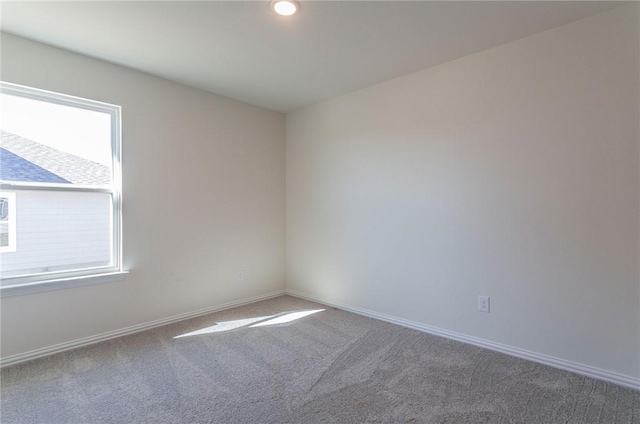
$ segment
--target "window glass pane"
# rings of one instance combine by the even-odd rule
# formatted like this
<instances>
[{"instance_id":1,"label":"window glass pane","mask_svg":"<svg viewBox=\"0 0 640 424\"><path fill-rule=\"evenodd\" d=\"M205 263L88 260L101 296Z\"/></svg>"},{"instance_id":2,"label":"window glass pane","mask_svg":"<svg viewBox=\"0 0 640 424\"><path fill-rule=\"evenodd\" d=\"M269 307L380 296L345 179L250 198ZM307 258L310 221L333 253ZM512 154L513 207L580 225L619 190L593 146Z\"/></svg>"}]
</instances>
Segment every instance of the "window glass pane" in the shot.
<instances>
[{"instance_id":1,"label":"window glass pane","mask_svg":"<svg viewBox=\"0 0 640 424\"><path fill-rule=\"evenodd\" d=\"M111 116L107 113L74 107L2 93L0 97L0 111L2 118L0 125L0 180L11 182L46 183L68 184L106 187L110 185L112 180Z\"/></svg>"},{"instance_id":2,"label":"window glass pane","mask_svg":"<svg viewBox=\"0 0 640 424\"><path fill-rule=\"evenodd\" d=\"M17 243L15 251L8 253L0 253L1 277L4 278L51 272L110 266L113 264L111 203L111 193L46 191L42 190L15 190L16 210Z\"/></svg>"},{"instance_id":3,"label":"window glass pane","mask_svg":"<svg viewBox=\"0 0 640 424\"><path fill-rule=\"evenodd\" d=\"M9 247L9 229L8 222L4 221L0 221L0 248L5 248Z\"/></svg>"},{"instance_id":4,"label":"window glass pane","mask_svg":"<svg viewBox=\"0 0 640 424\"><path fill-rule=\"evenodd\" d=\"M16 232L15 225L15 202L15 193L10 193L0 192L0 253L15 251Z\"/></svg>"}]
</instances>

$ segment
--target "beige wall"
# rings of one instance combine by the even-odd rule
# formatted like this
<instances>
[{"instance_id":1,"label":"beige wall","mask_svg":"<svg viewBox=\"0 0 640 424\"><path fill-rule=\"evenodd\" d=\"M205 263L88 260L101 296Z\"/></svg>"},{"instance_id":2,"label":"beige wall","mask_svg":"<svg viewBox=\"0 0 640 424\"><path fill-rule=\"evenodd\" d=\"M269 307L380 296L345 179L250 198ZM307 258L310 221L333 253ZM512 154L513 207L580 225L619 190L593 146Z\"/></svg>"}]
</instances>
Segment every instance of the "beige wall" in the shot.
<instances>
[{"instance_id":1,"label":"beige wall","mask_svg":"<svg viewBox=\"0 0 640 424\"><path fill-rule=\"evenodd\" d=\"M287 224L287 287L327 301L366 309L634 377L640 377L639 174L639 103L638 4L618 9L287 114L286 152ZM491 295L491 314L477 312L477 295Z\"/></svg>"},{"instance_id":2,"label":"beige wall","mask_svg":"<svg viewBox=\"0 0 640 424\"><path fill-rule=\"evenodd\" d=\"M123 180L124 265L131 272L126 281L1 299L2 357L23 352L284 289L284 115L211 94L141 73L2 33L1 78L6 81L121 105L123 116ZM244 281L236 281L237 270L244 270Z\"/></svg>"},{"instance_id":3,"label":"beige wall","mask_svg":"<svg viewBox=\"0 0 640 424\"><path fill-rule=\"evenodd\" d=\"M286 121L287 287L329 301L366 309L640 378L640 226L638 5L631 5L287 114ZM285 226L285 116L80 55L2 34L1 71L2 80L123 105L124 260L131 273L126 281L1 299L2 357L283 289ZM491 314L476 312L477 294L491 295ZM244 282L234 281L237 270L245 271ZM179 207L163 208L170 196Z\"/></svg>"}]
</instances>

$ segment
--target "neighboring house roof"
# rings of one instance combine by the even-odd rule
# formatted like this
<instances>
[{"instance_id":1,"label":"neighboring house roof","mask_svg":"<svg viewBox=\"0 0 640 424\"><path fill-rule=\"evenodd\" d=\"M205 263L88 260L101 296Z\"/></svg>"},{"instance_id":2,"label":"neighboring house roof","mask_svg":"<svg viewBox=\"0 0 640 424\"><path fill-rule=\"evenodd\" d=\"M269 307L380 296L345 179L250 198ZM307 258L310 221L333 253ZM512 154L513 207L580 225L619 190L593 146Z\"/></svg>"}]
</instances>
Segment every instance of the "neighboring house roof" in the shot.
<instances>
[{"instance_id":1,"label":"neighboring house roof","mask_svg":"<svg viewBox=\"0 0 640 424\"><path fill-rule=\"evenodd\" d=\"M0 180L60 183L67 183L83 185L99 186L108 185L111 181L111 177L109 167L53 148L8 132L0 130Z\"/></svg>"},{"instance_id":2,"label":"neighboring house roof","mask_svg":"<svg viewBox=\"0 0 640 424\"><path fill-rule=\"evenodd\" d=\"M59 183L68 183L70 182L49 171L1 147L0 148L0 180L9 181L32 182Z\"/></svg>"}]
</instances>

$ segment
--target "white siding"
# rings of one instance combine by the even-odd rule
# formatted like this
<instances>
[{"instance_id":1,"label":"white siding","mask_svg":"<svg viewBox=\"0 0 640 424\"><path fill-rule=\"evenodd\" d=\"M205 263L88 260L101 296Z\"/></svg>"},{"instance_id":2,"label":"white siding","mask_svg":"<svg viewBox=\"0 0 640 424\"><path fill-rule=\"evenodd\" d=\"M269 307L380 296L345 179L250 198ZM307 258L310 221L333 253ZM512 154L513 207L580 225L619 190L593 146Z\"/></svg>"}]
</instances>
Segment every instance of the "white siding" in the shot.
<instances>
[{"instance_id":1,"label":"white siding","mask_svg":"<svg viewBox=\"0 0 640 424\"><path fill-rule=\"evenodd\" d=\"M17 221L17 252L2 253L0 257L3 277L31 273L109 265L111 260L111 200L109 194L100 193L49 192L24 190L16 193Z\"/></svg>"}]
</instances>

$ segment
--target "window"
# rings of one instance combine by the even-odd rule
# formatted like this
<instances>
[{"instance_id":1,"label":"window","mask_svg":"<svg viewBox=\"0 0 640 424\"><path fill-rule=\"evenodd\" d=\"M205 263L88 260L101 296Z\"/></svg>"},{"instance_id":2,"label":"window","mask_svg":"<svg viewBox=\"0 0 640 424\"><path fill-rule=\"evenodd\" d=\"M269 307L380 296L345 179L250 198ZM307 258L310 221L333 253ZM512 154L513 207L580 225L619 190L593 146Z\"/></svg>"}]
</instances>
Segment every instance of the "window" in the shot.
<instances>
[{"instance_id":1,"label":"window","mask_svg":"<svg viewBox=\"0 0 640 424\"><path fill-rule=\"evenodd\" d=\"M0 86L0 250L0 288L2 296L96 282L122 273L121 244L120 112L120 107L108 104L2 82Z\"/></svg>"},{"instance_id":2,"label":"window","mask_svg":"<svg viewBox=\"0 0 640 424\"><path fill-rule=\"evenodd\" d=\"M15 217L16 212L15 193L4 192L0 194L0 253L9 252L14 252L16 249L16 240Z\"/></svg>"}]
</instances>

